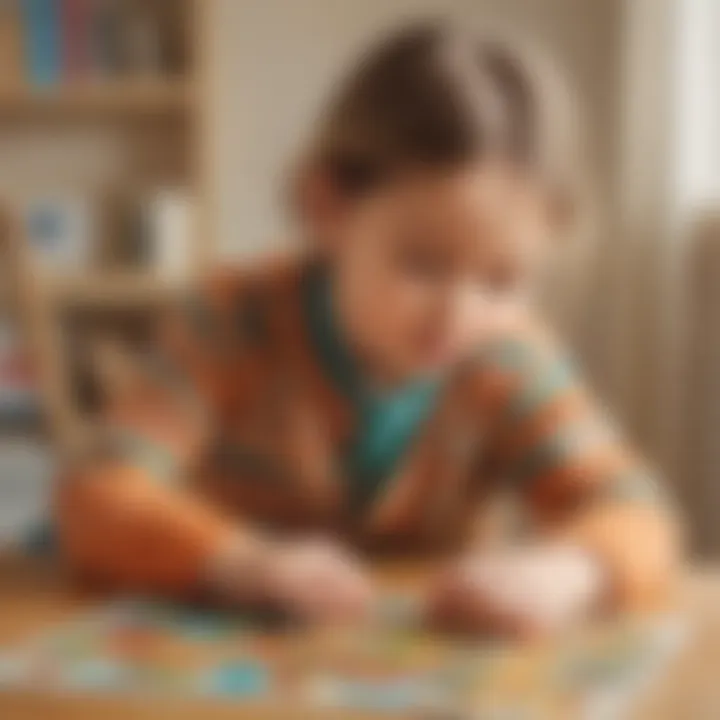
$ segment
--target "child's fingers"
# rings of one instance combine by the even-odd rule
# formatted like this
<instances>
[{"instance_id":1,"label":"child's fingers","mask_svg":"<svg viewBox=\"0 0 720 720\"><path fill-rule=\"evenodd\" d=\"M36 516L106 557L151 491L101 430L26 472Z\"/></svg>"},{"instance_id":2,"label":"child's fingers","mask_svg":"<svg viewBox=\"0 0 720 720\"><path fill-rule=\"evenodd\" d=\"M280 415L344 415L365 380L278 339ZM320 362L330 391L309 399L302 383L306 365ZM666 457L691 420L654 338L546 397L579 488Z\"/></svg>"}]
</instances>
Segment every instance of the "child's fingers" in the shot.
<instances>
[{"instance_id":1,"label":"child's fingers","mask_svg":"<svg viewBox=\"0 0 720 720\"><path fill-rule=\"evenodd\" d=\"M597 571L582 554L557 549L486 557L477 557L457 564L441 576L431 604L435 621L468 632L499 632L507 635L524 637L553 633L581 617L597 585Z\"/></svg>"},{"instance_id":2,"label":"child's fingers","mask_svg":"<svg viewBox=\"0 0 720 720\"><path fill-rule=\"evenodd\" d=\"M302 563L296 564L281 577L277 589L280 602L288 607L291 612L310 622L344 620L359 617L368 610L372 597L372 590L370 584L361 571L338 558L334 558L322 553Z\"/></svg>"},{"instance_id":3,"label":"child's fingers","mask_svg":"<svg viewBox=\"0 0 720 720\"><path fill-rule=\"evenodd\" d=\"M369 581L362 572L355 568L343 566L328 570L327 591L325 595L329 606L328 612L332 617L342 620L356 619L367 613L371 605L373 597L372 587Z\"/></svg>"},{"instance_id":4,"label":"child's fingers","mask_svg":"<svg viewBox=\"0 0 720 720\"><path fill-rule=\"evenodd\" d=\"M431 622L453 632L510 636L525 635L529 630L525 612L526 603L513 578L509 577L502 564L489 560L485 562L460 563L442 575L431 597L429 605Z\"/></svg>"},{"instance_id":5,"label":"child's fingers","mask_svg":"<svg viewBox=\"0 0 720 720\"><path fill-rule=\"evenodd\" d=\"M442 574L431 594L428 604L428 615L431 623L450 631L461 631L470 624L472 617L482 613L482 608L477 600L474 587L470 586L465 575L459 572L455 568Z\"/></svg>"}]
</instances>

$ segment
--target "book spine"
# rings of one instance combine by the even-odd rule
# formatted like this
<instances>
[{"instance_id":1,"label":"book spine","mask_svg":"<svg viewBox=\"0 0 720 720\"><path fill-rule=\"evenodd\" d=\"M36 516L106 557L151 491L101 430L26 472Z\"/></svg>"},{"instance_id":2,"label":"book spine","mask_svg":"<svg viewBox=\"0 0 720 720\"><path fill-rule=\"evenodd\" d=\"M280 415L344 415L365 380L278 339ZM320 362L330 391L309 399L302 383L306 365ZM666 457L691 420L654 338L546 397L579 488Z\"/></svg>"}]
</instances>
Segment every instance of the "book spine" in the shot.
<instances>
[{"instance_id":1,"label":"book spine","mask_svg":"<svg viewBox=\"0 0 720 720\"><path fill-rule=\"evenodd\" d=\"M88 75L88 45L89 7L88 0L61 0L62 54L64 76L73 82Z\"/></svg>"},{"instance_id":2,"label":"book spine","mask_svg":"<svg viewBox=\"0 0 720 720\"><path fill-rule=\"evenodd\" d=\"M26 37L26 55L30 81L38 85L52 85L60 79L61 73L59 11L59 5L58 0L24 0L23 6Z\"/></svg>"},{"instance_id":3,"label":"book spine","mask_svg":"<svg viewBox=\"0 0 720 720\"><path fill-rule=\"evenodd\" d=\"M156 16L147 8L136 8L127 10L121 30L121 46L124 69L131 75L146 77L157 76L162 70L162 46L158 21Z\"/></svg>"},{"instance_id":4,"label":"book spine","mask_svg":"<svg viewBox=\"0 0 720 720\"><path fill-rule=\"evenodd\" d=\"M122 18L122 5L116 0L94 0L89 15L88 26L90 62L93 74L101 79L106 79L115 77L121 72L120 29Z\"/></svg>"},{"instance_id":5,"label":"book spine","mask_svg":"<svg viewBox=\"0 0 720 720\"><path fill-rule=\"evenodd\" d=\"M24 348L20 345L18 336L7 321L0 321L0 426L7 428L19 429L34 419L38 409L38 399L35 378L29 358Z\"/></svg>"},{"instance_id":6,"label":"book spine","mask_svg":"<svg viewBox=\"0 0 720 720\"><path fill-rule=\"evenodd\" d=\"M0 85L11 85L18 84L24 76L23 30L20 9L19 0L0 0Z\"/></svg>"}]
</instances>

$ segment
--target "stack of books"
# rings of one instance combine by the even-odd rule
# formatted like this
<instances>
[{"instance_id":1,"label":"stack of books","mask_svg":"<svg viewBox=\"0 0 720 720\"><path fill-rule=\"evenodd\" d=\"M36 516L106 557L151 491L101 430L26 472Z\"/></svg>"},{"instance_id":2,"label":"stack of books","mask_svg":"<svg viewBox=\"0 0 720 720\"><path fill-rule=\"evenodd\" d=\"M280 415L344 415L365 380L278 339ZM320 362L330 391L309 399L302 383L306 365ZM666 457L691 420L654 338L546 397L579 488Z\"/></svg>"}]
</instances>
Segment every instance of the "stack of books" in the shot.
<instances>
[{"instance_id":1,"label":"stack of books","mask_svg":"<svg viewBox=\"0 0 720 720\"><path fill-rule=\"evenodd\" d=\"M0 84L10 85L24 83L40 86L51 86L65 82L110 80L123 77L156 76L170 72L168 53L163 41L162 22L153 3L142 3L131 0L0 0Z\"/></svg>"}]
</instances>

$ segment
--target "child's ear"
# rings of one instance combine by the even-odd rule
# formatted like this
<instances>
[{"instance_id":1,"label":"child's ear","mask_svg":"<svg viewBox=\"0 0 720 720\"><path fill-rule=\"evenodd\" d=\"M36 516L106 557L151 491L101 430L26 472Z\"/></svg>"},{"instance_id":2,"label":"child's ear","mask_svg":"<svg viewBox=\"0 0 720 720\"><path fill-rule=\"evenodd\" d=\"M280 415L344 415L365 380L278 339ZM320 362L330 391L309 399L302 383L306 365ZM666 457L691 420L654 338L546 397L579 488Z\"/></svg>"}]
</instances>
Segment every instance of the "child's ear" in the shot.
<instances>
[{"instance_id":1,"label":"child's ear","mask_svg":"<svg viewBox=\"0 0 720 720\"><path fill-rule=\"evenodd\" d=\"M314 241L318 242L326 249L331 249L338 236L338 229L344 218L348 208L348 200L343 194L328 172L321 168L308 168L300 174L295 190L295 203L297 212L303 224Z\"/></svg>"}]
</instances>

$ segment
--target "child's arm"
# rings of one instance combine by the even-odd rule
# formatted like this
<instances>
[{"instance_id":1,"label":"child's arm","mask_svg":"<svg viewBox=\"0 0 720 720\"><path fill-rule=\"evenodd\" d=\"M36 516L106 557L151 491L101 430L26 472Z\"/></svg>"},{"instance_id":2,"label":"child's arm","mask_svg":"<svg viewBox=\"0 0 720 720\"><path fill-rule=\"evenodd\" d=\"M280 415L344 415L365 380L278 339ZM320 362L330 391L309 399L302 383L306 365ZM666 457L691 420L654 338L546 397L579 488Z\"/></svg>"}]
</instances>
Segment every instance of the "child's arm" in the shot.
<instances>
[{"instance_id":1,"label":"child's arm","mask_svg":"<svg viewBox=\"0 0 720 720\"><path fill-rule=\"evenodd\" d=\"M69 560L78 571L111 584L146 590L180 593L196 590L209 559L227 544L239 544L242 532L216 510L195 496L182 484L187 472L202 455L211 436L214 415L222 398L219 384L223 376L224 345L230 341L222 325L222 285L209 285L188 302L168 313L161 326L155 352L141 368L136 365L109 390L101 429L79 461L61 479L58 491L57 514L63 546Z\"/></svg>"},{"instance_id":2,"label":"child's arm","mask_svg":"<svg viewBox=\"0 0 720 720\"><path fill-rule=\"evenodd\" d=\"M250 392L255 385L250 372L239 378L238 363L252 363L256 369L266 368L256 303L247 301L230 284L219 279L196 297L182 313L173 313L163 326L153 369L127 378L109 402L103 443L61 482L56 510L66 556L77 571L117 588L181 596L207 590L226 603L266 603L306 618L353 615L364 612L370 600L370 587L356 560L334 545L318 541L283 544L260 536L247 522L226 516L182 483L185 476L202 457L213 435L214 420L233 399L228 393Z\"/></svg>"},{"instance_id":3,"label":"child's arm","mask_svg":"<svg viewBox=\"0 0 720 720\"><path fill-rule=\"evenodd\" d=\"M650 472L623 443L574 377L569 365L553 351L550 342L532 333L501 340L487 350L478 387L483 407L494 419L495 446L504 458L509 477L526 501L541 531L541 544L526 551L514 551L490 558L471 559L455 570L437 599L438 605L453 605L450 595L464 596L467 612L488 618L494 614L513 625L512 615L543 613L544 600L551 618L527 618L527 625L562 623L563 618L597 605L624 610L643 608L660 600L670 587L678 560L678 533L673 514ZM474 592L479 602L466 602Z\"/></svg>"}]
</instances>

